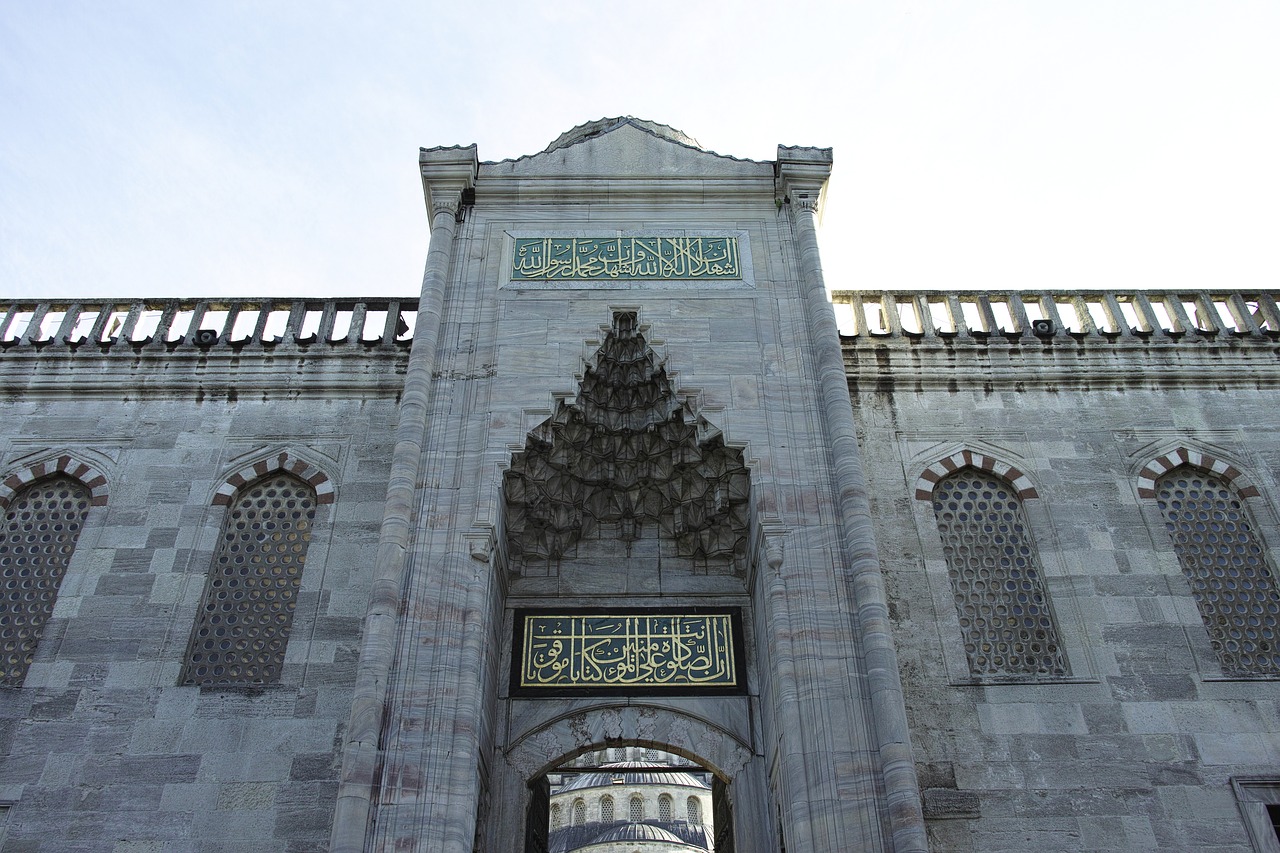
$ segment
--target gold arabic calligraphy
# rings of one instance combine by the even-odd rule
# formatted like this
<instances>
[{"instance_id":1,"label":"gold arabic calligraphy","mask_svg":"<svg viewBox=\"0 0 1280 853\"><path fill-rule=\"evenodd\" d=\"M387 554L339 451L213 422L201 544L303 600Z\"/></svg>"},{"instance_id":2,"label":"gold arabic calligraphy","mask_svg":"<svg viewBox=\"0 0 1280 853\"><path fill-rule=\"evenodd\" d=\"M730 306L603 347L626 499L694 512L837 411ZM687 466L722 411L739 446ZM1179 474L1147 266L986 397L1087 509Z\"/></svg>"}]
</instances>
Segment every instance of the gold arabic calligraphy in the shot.
<instances>
[{"instance_id":1,"label":"gold arabic calligraphy","mask_svg":"<svg viewBox=\"0 0 1280 853\"><path fill-rule=\"evenodd\" d=\"M525 619L521 687L600 687L613 686L732 687L737 685L730 614L702 615L550 615L530 615Z\"/></svg>"},{"instance_id":2,"label":"gold arabic calligraphy","mask_svg":"<svg viewBox=\"0 0 1280 853\"><path fill-rule=\"evenodd\" d=\"M741 279L738 237L709 237L617 236L608 238L570 237L515 237L512 268L512 280L608 280L612 279L677 280Z\"/></svg>"}]
</instances>

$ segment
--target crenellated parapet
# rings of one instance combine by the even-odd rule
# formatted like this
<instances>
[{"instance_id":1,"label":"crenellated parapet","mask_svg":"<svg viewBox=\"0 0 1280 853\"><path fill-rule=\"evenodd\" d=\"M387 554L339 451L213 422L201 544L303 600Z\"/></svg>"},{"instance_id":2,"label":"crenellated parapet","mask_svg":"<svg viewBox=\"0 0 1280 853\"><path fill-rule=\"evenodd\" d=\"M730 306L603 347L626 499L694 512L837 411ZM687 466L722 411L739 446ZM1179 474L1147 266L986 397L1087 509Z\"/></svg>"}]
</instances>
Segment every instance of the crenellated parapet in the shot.
<instances>
[{"instance_id":1,"label":"crenellated parapet","mask_svg":"<svg viewBox=\"0 0 1280 853\"><path fill-rule=\"evenodd\" d=\"M1186 340L1243 337L1270 340L1280 339L1279 292L1197 291L1125 291L1009 292L901 291L891 292L835 291L832 296L842 337L1040 341L1146 339Z\"/></svg>"},{"instance_id":2,"label":"crenellated parapet","mask_svg":"<svg viewBox=\"0 0 1280 853\"><path fill-rule=\"evenodd\" d=\"M839 326L846 373L852 386L887 391L938 388L1043 388L1280 387L1280 311L1277 306L1278 292L1202 291L1034 291L998 292L916 291L877 292L836 291L831 297Z\"/></svg>"},{"instance_id":3,"label":"crenellated parapet","mask_svg":"<svg viewBox=\"0 0 1280 853\"><path fill-rule=\"evenodd\" d=\"M97 301L0 302L0 387L8 393L60 397L93 395L211 399L393 396L399 393L414 334L418 299L192 299Z\"/></svg>"},{"instance_id":4,"label":"crenellated parapet","mask_svg":"<svg viewBox=\"0 0 1280 853\"><path fill-rule=\"evenodd\" d=\"M97 351L154 349L173 352L182 348L208 350L218 347L305 348L318 344L331 347L348 344L374 348L408 347L417 313L417 298L401 299L369 299L295 300L273 299L187 299L75 302L10 302L4 307L0 327L0 351L7 352L16 347L85 349Z\"/></svg>"}]
</instances>

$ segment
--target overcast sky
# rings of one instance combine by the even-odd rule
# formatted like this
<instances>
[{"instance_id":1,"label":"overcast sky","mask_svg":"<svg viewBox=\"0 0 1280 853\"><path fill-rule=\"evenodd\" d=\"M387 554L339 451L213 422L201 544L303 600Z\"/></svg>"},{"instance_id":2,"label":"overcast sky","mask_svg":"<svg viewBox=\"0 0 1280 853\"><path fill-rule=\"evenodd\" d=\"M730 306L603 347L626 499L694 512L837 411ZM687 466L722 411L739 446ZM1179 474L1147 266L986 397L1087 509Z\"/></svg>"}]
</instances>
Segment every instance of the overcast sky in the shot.
<instances>
[{"instance_id":1,"label":"overcast sky","mask_svg":"<svg viewBox=\"0 0 1280 853\"><path fill-rule=\"evenodd\" d=\"M633 115L672 125L722 154L772 160L778 143L834 147L836 163L820 237L829 286L840 289L1280 288L1280 2L1077 0L1002 2L576 2L139 2L0 0L0 295L22 298L255 295L404 295L418 293L428 231L417 167L417 147L477 142L482 160L536 153L569 127L604 116Z\"/></svg>"}]
</instances>

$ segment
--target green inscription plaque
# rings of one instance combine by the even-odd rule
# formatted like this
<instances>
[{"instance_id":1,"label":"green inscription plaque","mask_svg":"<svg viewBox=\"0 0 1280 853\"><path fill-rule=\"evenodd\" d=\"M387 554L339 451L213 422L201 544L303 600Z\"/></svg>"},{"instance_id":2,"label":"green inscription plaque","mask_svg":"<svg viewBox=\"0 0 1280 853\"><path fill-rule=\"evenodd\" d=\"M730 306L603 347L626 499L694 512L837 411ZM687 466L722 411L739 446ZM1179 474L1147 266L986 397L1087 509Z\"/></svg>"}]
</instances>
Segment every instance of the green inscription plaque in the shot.
<instances>
[{"instance_id":1,"label":"green inscription plaque","mask_svg":"<svg viewBox=\"0 0 1280 853\"><path fill-rule=\"evenodd\" d=\"M651 611L576 612L518 611L516 622L516 654L511 687L517 692L668 692L701 693L738 692L745 686L740 679L741 664L735 639L740 633L737 612L700 613Z\"/></svg>"},{"instance_id":2,"label":"green inscription plaque","mask_svg":"<svg viewBox=\"0 0 1280 853\"><path fill-rule=\"evenodd\" d=\"M524 281L569 280L574 281L602 281L618 279L654 280L736 280L742 278L738 241L737 237L690 236L670 237L657 236L577 237L515 237L511 280Z\"/></svg>"}]
</instances>

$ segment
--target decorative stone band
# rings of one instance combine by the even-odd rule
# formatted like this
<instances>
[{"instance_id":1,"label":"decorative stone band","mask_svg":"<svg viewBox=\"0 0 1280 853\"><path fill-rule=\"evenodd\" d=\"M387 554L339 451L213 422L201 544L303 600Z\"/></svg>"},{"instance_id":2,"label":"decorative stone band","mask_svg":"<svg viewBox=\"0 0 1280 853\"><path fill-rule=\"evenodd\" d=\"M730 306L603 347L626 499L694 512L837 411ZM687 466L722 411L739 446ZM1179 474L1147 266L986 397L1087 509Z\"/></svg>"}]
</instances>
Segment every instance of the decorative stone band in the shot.
<instances>
[{"instance_id":1,"label":"decorative stone band","mask_svg":"<svg viewBox=\"0 0 1280 853\"><path fill-rule=\"evenodd\" d=\"M69 476L79 481L89 489L91 497L90 502L91 506L102 506L107 504L107 480L104 474L88 464L82 462L67 454L63 454L19 469L9 474L0 485L0 508L7 507L14 494L26 486L42 478L62 474Z\"/></svg>"},{"instance_id":2,"label":"decorative stone band","mask_svg":"<svg viewBox=\"0 0 1280 853\"><path fill-rule=\"evenodd\" d=\"M917 481L915 495L918 500L931 500L937 483L949 475L965 467L970 467L989 472L1007 481L1012 485L1020 499L1038 498L1038 493L1029 478L1017 468L980 453L965 450L934 463L924 470Z\"/></svg>"},{"instance_id":3,"label":"decorative stone band","mask_svg":"<svg viewBox=\"0 0 1280 853\"><path fill-rule=\"evenodd\" d=\"M213 501L214 505L225 506L230 505L235 495L243 486L271 473L281 471L293 474L312 486L316 490L317 503L321 505L334 503L335 495L334 484L324 472L312 465L285 452L274 456L260 460L241 469L226 479L218 488Z\"/></svg>"},{"instance_id":4,"label":"decorative stone band","mask_svg":"<svg viewBox=\"0 0 1280 853\"><path fill-rule=\"evenodd\" d=\"M1140 498L1154 498L1158 495L1155 487L1157 479L1169 471L1182 465L1189 465L1219 475L1231 483L1241 498L1259 497L1260 490L1246 479L1241 472L1233 466L1208 454L1186 448L1180 447L1148 463L1139 474L1138 485L1138 494Z\"/></svg>"}]
</instances>

